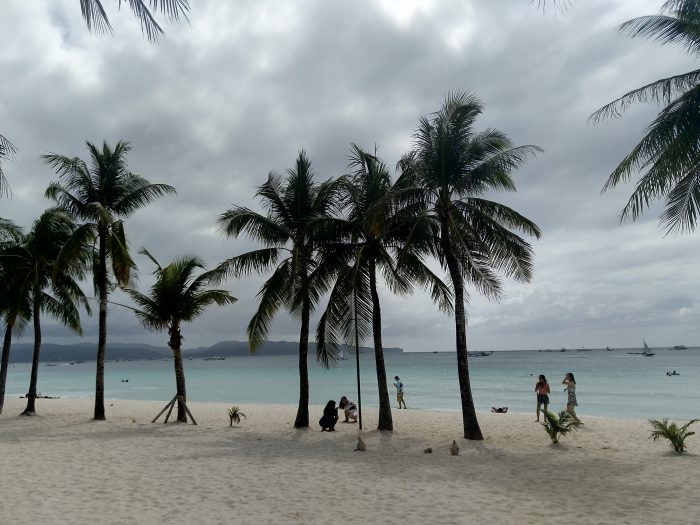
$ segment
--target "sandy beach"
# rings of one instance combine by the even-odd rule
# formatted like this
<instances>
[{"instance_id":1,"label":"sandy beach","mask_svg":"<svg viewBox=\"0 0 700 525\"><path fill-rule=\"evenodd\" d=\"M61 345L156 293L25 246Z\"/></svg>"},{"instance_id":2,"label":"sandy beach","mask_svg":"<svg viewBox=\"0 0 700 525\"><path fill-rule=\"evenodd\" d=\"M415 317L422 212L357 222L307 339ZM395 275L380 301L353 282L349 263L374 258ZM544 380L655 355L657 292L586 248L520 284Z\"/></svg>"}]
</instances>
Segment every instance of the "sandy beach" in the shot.
<instances>
[{"instance_id":1,"label":"sandy beach","mask_svg":"<svg viewBox=\"0 0 700 525\"><path fill-rule=\"evenodd\" d=\"M321 433L316 424L323 408L312 407L312 429L296 430L292 427L296 406L242 405L248 419L229 429L226 404L190 404L198 425L149 423L165 403L109 400L107 422L91 422L92 401L75 399L37 400L38 417L16 417L24 406L24 399L7 399L0 421L0 459L2 466L0 512L2 524L120 524L165 523L173 524L262 523L406 523L411 524L520 523L698 523L700 512L700 439L694 435L687 440L690 453L678 456L664 443L650 441L647 421L584 418L586 426L554 447L531 415L481 413L480 420L486 440L472 443L460 438L461 414L412 410L394 410L395 432L363 431L367 452L356 452L357 425L338 423L336 433ZM376 426L376 410L364 412L365 428ZM461 449L459 457L449 456L448 447L455 438Z\"/></svg>"}]
</instances>

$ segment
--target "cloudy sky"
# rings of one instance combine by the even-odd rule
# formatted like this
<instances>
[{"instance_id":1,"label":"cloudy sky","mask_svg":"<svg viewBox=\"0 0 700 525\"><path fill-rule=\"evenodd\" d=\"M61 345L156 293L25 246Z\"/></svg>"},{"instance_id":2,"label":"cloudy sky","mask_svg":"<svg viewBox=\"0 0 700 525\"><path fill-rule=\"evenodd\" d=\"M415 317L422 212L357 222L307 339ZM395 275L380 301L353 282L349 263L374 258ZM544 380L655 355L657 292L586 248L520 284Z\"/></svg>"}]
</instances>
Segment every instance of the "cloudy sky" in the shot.
<instances>
[{"instance_id":1,"label":"cloudy sky","mask_svg":"<svg viewBox=\"0 0 700 525\"><path fill-rule=\"evenodd\" d=\"M4 166L14 197L0 201L0 215L27 227L49 204L42 193L55 174L40 163L39 154L51 152L88 159L84 142L130 140L129 168L152 181L173 184L179 191L134 214L126 223L131 248L147 247L162 263L187 252L201 255L210 266L255 246L244 239L224 239L215 229L216 216L235 204L259 208L252 195L271 170L282 171L291 166L300 147L306 149L321 179L344 174L350 142L378 150L391 167L408 148L419 117L438 110L448 91L467 90L479 95L486 108L476 128L496 127L507 133L515 144L537 144L546 151L513 175L519 192L495 196L538 223L543 238L535 243L535 280L529 285L507 282L503 300L495 304L473 293L470 298L468 339L472 350L574 347L640 346L643 336L651 346L700 344L699 245L693 235L665 237L654 207L637 223L618 224L618 215L631 191L631 184L600 196L607 175L636 142L659 108L653 105L633 107L623 119L593 126L586 123L590 113L628 90L696 66L681 50L619 35L615 27L629 18L658 12L662 0L578 0L567 13L542 12L524 0L352 0L193 1L189 24L166 25L167 35L159 45L149 44L141 35L138 23L127 11L117 12L117 2L105 1L116 34L99 37L88 33L81 18L78 0L3 0L0 29L0 131L20 149ZM422 293L399 299L383 289L384 342L411 351L453 350L453 324ZM186 346L200 346L223 340L243 340L262 278L254 277L225 283L239 301L235 306L214 310L183 330ZM166 335L145 333L129 311L111 307L107 328L110 341L166 343ZM271 330L271 339L297 340L299 323L281 313ZM69 332L46 321L45 340L58 343L76 340ZM150 262L137 255L143 289L150 283ZM96 341L96 318L85 320L85 340Z\"/></svg>"}]
</instances>

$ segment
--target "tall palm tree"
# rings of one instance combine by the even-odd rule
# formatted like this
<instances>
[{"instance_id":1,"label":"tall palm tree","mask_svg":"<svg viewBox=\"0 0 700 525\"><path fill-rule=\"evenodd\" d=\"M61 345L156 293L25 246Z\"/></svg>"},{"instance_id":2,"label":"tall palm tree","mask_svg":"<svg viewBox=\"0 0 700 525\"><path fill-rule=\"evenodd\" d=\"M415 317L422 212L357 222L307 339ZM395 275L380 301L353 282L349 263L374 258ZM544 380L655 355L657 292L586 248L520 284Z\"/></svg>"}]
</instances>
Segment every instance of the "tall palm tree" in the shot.
<instances>
[{"instance_id":1,"label":"tall palm tree","mask_svg":"<svg viewBox=\"0 0 700 525\"><path fill-rule=\"evenodd\" d=\"M3 409L7 375L13 333L21 331L31 317L31 307L28 290L20 280L14 278L15 272L13 264L17 259L3 256L4 252L12 248L23 245L26 241L20 230L11 223L0 219L0 317L4 320L5 331L3 340L2 355L0 359L0 415Z\"/></svg>"},{"instance_id":2,"label":"tall palm tree","mask_svg":"<svg viewBox=\"0 0 700 525\"><path fill-rule=\"evenodd\" d=\"M30 307L34 331L34 348L30 384L27 396L27 405L22 415L34 415L42 335L40 316L43 311L78 333L82 334L78 309L81 304L90 312L86 297L76 281L83 278L88 264L90 251L85 248L85 236L76 241L76 225L64 211L54 208L44 212L34 224L31 230L21 243L7 247L2 252L1 257L5 271L12 271L13 281L7 288L8 293L4 311L10 339L14 324L27 318ZM4 342L8 342L7 329ZM7 305L8 299L13 304Z\"/></svg>"},{"instance_id":3,"label":"tall palm tree","mask_svg":"<svg viewBox=\"0 0 700 525\"><path fill-rule=\"evenodd\" d=\"M470 386L466 338L465 281L489 297L498 298L502 291L498 272L528 282L532 275L532 247L512 230L517 230L539 238L540 231L534 223L510 208L484 197L485 192L501 190L516 191L510 172L523 164L527 157L541 150L534 146L514 147L503 133L492 128L478 133L472 127L484 108L479 100L468 92L448 94L441 109L431 120L423 116L415 133L413 149L400 162L406 177L413 180L426 207L425 219L432 221L434 232L433 250L441 264L448 270L453 287L457 361L465 439L483 439L476 415Z\"/></svg>"},{"instance_id":4,"label":"tall palm tree","mask_svg":"<svg viewBox=\"0 0 700 525\"><path fill-rule=\"evenodd\" d=\"M9 186L5 177L3 169L3 161L16 153L16 149L12 143L2 135L0 133L0 197L9 194Z\"/></svg>"},{"instance_id":5,"label":"tall palm tree","mask_svg":"<svg viewBox=\"0 0 700 525\"><path fill-rule=\"evenodd\" d=\"M225 274L240 275L266 271L274 268L274 272L258 292L259 306L247 328L251 351L255 350L266 338L270 324L276 312L283 306L301 321L299 350L300 398L294 426L300 428L309 426L309 410L308 349L310 317L322 294L329 289L332 282L332 271L318 261L317 252L321 240L319 232L324 222L337 207L338 182L333 180L317 183L308 158L303 149L299 154L294 168L288 169L286 179L273 172L269 174L267 182L258 188L256 196L261 198L268 214L264 215L243 207L236 206L219 215L218 226L226 237L236 237L242 233L266 246L229 259L220 264L217 270ZM335 356L318 353L319 360L325 365Z\"/></svg>"},{"instance_id":6,"label":"tall palm tree","mask_svg":"<svg viewBox=\"0 0 700 525\"><path fill-rule=\"evenodd\" d=\"M379 430L393 430L393 425L384 359L382 337L381 308L377 284L377 273L381 272L392 291L402 295L410 292L412 283L416 281L429 287L445 308L450 309L451 295L449 289L423 263L419 252L408 248L414 246L413 238L425 239L425 232L419 232L420 223L416 223L414 209L398 206L397 197L401 189L393 185L386 165L374 154L370 154L353 143L349 159L351 174L340 180L341 208L346 211L346 217L334 219L336 235L341 234L342 243L330 243L322 248L323 257L337 260L346 265L346 269L340 272L330 296L328 305L319 323L317 338L320 351L325 351L327 344L336 345L343 339L351 339L355 322L363 336L372 331L379 398ZM400 266L395 257L400 248L404 248Z\"/></svg>"},{"instance_id":7,"label":"tall palm tree","mask_svg":"<svg viewBox=\"0 0 700 525\"><path fill-rule=\"evenodd\" d=\"M665 199L665 207L659 221L670 231L689 232L696 228L700 209L700 176L697 171L700 160L700 123L697 118L700 107L700 68L689 72L661 79L627 93L591 115L591 120L596 123L610 117L619 118L631 104L642 102L664 103L664 107L646 128L642 139L612 172L603 188L603 192L631 179L636 172L641 174L634 191L620 214L620 222L629 219L636 220L654 200ZM669 0L664 3L660 15L635 18L622 24L618 30L633 37L648 37L661 44L680 44L690 55L700 56L700 0Z\"/></svg>"},{"instance_id":8,"label":"tall palm tree","mask_svg":"<svg viewBox=\"0 0 700 525\"><path fill-rule=\"evenodd\" d=\"M139 308L133 310L145 328L152 330L168 330L169 336L168 345L173 353L177 394L178 398L186 401L185 377L181 350L182 338L180 328L183 322L190 322L203 313L205 308L213 304L221 306L234 303L237 299L225 290L207 288L210 284L218 282L220 274L206 271L197 276L194 272L205 267L201 259L195 256L184 256L164 267L144 248L140 253L147 255L156 266L156 280L147 296L133 289L127 288L126 291ZM178 403L178 421L186 422L185 408L183 403Z\"/></svg>"},{"instance_id":9,"label":"tall palm tree","mask_svg":"<svg viewBox=\"0 0 700 525\"><path fill-rule=\"evenodd\" d=\"M177 21L182 17L186 19L189 11L189 0L135 0L117 0L120 8L122 3L128 3L132 12L140 22L142 31L151 42L156 42L165 33L156 20L151 10L159 11L170 21ZM113 32L108 16L103 6L102 0L80 0L82 15L89 30L98 33Z\"/></svg>"},{"instance_id":10,"label":"tall palm tree","mask_svg":"<svg viewBox=\"0 0 700 525\"><path fill-rule=\"evenodd\" d=\"M45 163L55 170L60 181L51 183L44 194L56 202L74 218L85 223L85 227L91 230L97 241L97 252L93 267L93 277L96 291L99 295L99 325L94 420L105 420L104 397L104 367L106 340L107 303L109 292L113 285L111 275L118 285L129 286L135 266L128 251L123 219L163 195L177 193L173 187L165 184L151 184L148 180L129 172L125 156L131 150L129 143L119 141L112 150L105 141L101 149L89 142L86 143L91 156L91 165L78 158L71 158L55 154L47 154L42 157Z\"/></svg>"}]
</instances>

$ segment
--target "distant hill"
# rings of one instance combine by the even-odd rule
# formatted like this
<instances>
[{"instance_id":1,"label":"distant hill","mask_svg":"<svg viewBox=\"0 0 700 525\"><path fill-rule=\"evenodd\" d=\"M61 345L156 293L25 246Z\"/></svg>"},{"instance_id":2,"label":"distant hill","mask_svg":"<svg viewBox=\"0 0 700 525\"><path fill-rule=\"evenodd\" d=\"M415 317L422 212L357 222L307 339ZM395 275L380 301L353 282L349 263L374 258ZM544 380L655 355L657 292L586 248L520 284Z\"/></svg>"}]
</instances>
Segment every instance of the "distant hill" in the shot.
<instances>
[{"instance_id":1,"label":"distant hill","mask_svg":"<svg viewBox=\"0 0 700 525\"><path fill-rule=\"evenodd\" d=\"M43 342L41 352L41 362L95 361L97 343L82 343L62 345ZM166 346L161 347L145 344L107 343L106 360L137 360L160 359L171 356L171 350ZM183 356L198 358L219 356L226 357L249 355L248 342L236 341L223 341L210 346L183 350ZM282 341L265 341L256 352L257 355L281 355L296 354L298 350L298 342ZM9 362L31 362L33 353L33 343L13 343ZM400 353L404 351L400 348L384 348L385 353ZM342 346L346 355L354 355L354 347ZM309 342L309 352L311 356L315 353L315 344ZM372 352L374 348L366 347L360 347L360 352Z\"/></svg>"}]
</instances>

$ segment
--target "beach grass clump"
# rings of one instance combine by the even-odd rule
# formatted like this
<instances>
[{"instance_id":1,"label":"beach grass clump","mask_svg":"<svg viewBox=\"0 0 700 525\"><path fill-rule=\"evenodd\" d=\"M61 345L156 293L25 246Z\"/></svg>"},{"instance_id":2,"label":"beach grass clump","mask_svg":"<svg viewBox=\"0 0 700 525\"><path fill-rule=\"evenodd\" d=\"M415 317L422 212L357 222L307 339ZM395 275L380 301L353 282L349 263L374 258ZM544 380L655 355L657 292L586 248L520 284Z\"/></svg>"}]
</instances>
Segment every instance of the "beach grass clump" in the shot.
<instances>
[{"instance_id":1,"label":"beach grass clump","mask_svg":"<svg viewBox=\"0 0 700 525\"><path fill-rule=\"evenodd\" d=\"M238 406L234 406L228 410L228 414L230 421L230 426L233 426L233 423L240 424L241 418L246 418L246 415L242 412Z\"/></svg>"},{"instance_id":2,"label":"beach grass clump","mask_svg":"<svg viewBox=\"0 0 700 525\"><path fill-rule=\"evenodd\" d=\"M657 420L648 420L653 429L649 437L655 441L662 438L668 440L670 446L678 453L682 453L686 451L685 441L687 437L695 434L695 432L689 430L690 425L700 421L700 419L694 419L689 421L684 425L680 427L674 422L669 424L667 418L661 421Z\"/></svg>"},{"instance_id":3,"label":"beach grass clump","mask_svg":"<svg viewBox=\"0 0 700 525\"><path fill-rule=\"evenodd\" d=\"M549 436L553 444L558 444L561 437L579 428L583 423L573 415L565 411L561 411L558 415L548 410L544 410L544 421L542 425Z\"/></svg>"}]
</instances>

